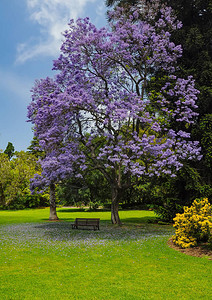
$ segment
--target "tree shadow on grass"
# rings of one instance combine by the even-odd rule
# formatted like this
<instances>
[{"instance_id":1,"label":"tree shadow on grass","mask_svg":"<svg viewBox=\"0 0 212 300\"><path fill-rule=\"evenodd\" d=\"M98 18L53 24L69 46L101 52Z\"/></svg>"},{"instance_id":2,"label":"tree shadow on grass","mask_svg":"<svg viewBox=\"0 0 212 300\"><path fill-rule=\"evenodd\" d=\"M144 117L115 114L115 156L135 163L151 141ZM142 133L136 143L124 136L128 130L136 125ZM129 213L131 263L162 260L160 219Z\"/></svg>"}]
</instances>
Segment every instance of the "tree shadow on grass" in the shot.
<instances>
[{"instance_id":1,"label":"tree shadow on grass","mask_svg":"<svg viewBox=\"0 0 212 300\"><path fill-rule=\"evenodd\" d=\"M157 224L139 223L124 223L123 226L112 225L109 220L100 222L100 230L90 230L86 229L82 230L72 229L71 222L53 222L33 223L13 224L0 227L0 235L4 236L4 239L13 243L32 245L29 247L34 247L33 244L37 247L42 247L42 245L49 245L52 243L56 246L62 245L70 247L87 246L109 245L112 243L126 242L127 243L132 241L138 243L150 238L162 237L163 236L170 237L173 232L169 229L172 227L162 226Z\"/></svg>"},{"instance_id":2,"label":"tree shadow on grass","mask_svg":"<svg viewBox=\"0 0 212 300\"><path fill-rule=\"evenodd\" d=\"M83 209L77 208L67 208L65 209L61 208L63 209L58 208L57 211L57 212L62 213L66 213L81 212L86 212L86 210L82 208Z\"/></svg>"},{"instance_id":3,"label":"tree shadow on grass","mask_svg":"<svg viewBox=\"0 0 212 300\"><path fill-rule=\"evenodd\" d=\"M100 224L100 230L96 230L96 231L85 228L81 229L72 229L71 223L67 222L51 222L34 225L35 229L40 231L41 235L47 239L51 239L53 241L59 240L69 242L73 242L77 241L85 243L93 242L98 244L101 241L129 241L135 240L135 241L149 237L156 236L170 235L171 233L170 228L153 224L143 223L136 224L132 224L124 223L123 226L112 225L109 221L102 221Z\"/></svg>"},{"instance_id":4,"label":"tree shadow on grass","mask_svg":"<svg viewBox=\"0 0 212 300\"><path fill-rule=\"evenodd\" d=\"M81 208L62 208L60 209L61 208L57 209L57 212L62 213L67 213L80 212L78 213L82 212L91 213L106 212L110 212L111 210L106 208L104 209L97 209Z\"/></svg>"},{"instance_id":5,"label":"tree shadow on grass","mask_svg":"<svg viewBox=\"0 0 212 300\"><path fill-rule=\"evenodd\" d=\"M139 225L137 226L144 224L157 224L157 217L146 216L144 217L138 217L132 218L134 217L126 218L121 218L122 225ZM51 221L49 219L45 218L44 218L40 220L45 221L51 223L70 222L74 223L74 221L76 217L68 218L64 217L66 218L59 218L59 220L55 220ZM103 224L111 224L111 227L119 226L117 225L113 225L110 220L101 220L101 217L100 219L100 223ZM99 217L97 216L96 216L97 218Z\"/></svg>"},{"instance_id":6,"label":"tree shadow on grass","mask_svg":"<svg viewBox=\"0 0 212 300\"><path fill-rule=\"evenodd\" d=\"M141 217L137 218L139 217L122 218L121 221L124 223L133 223L137 224L148 223L157 223L157 217L145 216L146 217Z\"/></svg>"},{"instance_id":7,"label":"tree shadow on grass","mask_svg":"<svg viewBox=\"0 0 212 300\"><path fill-rule=\"evenodd\" d=\"M74 222L75 218L75 217L71 218L60 218L57 220L49 220L49 218L42 218L41 221L52 223L68 222Z\"/></svg>"}]
</instances>

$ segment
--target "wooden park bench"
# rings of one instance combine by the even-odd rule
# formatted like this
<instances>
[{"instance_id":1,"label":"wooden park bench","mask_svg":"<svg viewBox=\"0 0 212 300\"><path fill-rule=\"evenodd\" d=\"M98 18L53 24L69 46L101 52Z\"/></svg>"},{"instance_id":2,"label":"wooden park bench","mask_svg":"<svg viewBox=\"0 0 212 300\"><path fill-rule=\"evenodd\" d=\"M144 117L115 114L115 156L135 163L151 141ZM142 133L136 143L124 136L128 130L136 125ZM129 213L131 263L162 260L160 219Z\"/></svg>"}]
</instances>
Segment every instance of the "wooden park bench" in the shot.
<instances>
[{"instance_id":1,"label":"wooden park bench","mask_svg":"<svg viewBox=\"0 0 212 300\"><path fill-rule=\"evenodd\" d=\"M100 219L98 218L76 218L74 224L72 224L72 229L79 229L79 227L90 227L94 230L99 230L99 225Z\"/></svg>"}]
</instances>

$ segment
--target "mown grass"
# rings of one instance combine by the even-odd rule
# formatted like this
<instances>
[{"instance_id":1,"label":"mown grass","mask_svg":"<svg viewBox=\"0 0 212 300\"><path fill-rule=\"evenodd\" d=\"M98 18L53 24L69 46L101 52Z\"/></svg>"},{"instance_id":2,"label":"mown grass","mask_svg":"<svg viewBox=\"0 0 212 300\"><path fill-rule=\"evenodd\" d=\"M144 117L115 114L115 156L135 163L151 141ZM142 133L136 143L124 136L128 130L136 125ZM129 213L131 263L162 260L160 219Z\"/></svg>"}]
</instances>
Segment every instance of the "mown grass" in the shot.
<instances>
[{"instance_id":1,"label":"mown grass","mask_svg":"<svg viewBox=\"0 0 212 300\"><path fill-rule=\"evenodd\" d=\"M49 215L49 208L43 208L39 209L14 210L10 211L11 210L0 211L0 225L3 224L22 223L41 222L48 221ZM111 215L110 211L84 211L76 208L58 208L57 211L58 216L61 221L73 221L77 217L97 217L101 219L101 221L109 221ZM122 210L120 213L120 218L126 222L142 222L142 223L148 220L155 219L154 211L150 211L128 210L129 211Z\"/></svg>"},{"instance_id":2,"label":"mown grass","mask_svg":"<svg viewBox=\"0 0 212 300\"><path fill-rule=\"evenodd\" d=\"M48 209L9 212L0 211L0 299L130 299L212 299L212 262L204 258L191 257L173 250L167 246L167 241L173 232L172 226L162 226L148 223L147 219L154 219L154 213L147 211L121 211L120 215L124 223L122 227L110 225L110 212L83 212L67 209L58 209L59 222L48 222ZM101 217L101 224L100 231L78 230L71 230L71 221L78 217L97 217Z\"/></svg>"}]
</instances>

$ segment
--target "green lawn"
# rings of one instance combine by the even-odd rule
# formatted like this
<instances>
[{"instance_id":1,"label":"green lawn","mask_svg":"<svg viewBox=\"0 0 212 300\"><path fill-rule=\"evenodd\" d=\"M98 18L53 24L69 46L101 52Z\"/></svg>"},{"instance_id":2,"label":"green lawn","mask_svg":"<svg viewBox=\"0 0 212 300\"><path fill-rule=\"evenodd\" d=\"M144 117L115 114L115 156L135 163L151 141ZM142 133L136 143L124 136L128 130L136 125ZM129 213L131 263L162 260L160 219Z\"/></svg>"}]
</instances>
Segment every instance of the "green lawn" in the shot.
<instances>
[{"instance_id":1,"label":"green lawn","mask_svg":"<svg viewBox=\"0 0 212 300\"><path fill-rule=\"evenodd\" d=\"M190 299L212 299L212 262L206 258L199 258L188 256L167 247L167 241L173 232L172 226L151 224L146 221L154 218L154 213L149 211L121 211L120 215L123 222L123 227L114 226L110 225L110 212L82 212L75 210L58 208L59 222L48 222L49 209L43 209L16 211L0 211L0 299L106 299ZM71 230L71 223L77 217L101 217L100 231L80 230Z\"/></svg>"}]
</instances>

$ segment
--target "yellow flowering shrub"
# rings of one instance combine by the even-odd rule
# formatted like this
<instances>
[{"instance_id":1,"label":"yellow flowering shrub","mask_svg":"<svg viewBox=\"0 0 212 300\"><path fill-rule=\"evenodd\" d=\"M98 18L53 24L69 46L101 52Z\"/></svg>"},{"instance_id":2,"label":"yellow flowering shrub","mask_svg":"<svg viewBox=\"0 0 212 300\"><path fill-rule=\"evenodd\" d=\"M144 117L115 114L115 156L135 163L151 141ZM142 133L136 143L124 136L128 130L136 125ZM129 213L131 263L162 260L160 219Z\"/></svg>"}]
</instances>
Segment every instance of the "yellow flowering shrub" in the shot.
<instances>
[{"instance_id":1,"label":"yellow flowering shrub","mask_svg":"<svg viewBox=\"0 0 212 300\"><path fill-rule=\"evenodd\" d=\"M200 242L208 241L211 234L212 228L212 207L207 198L202 199L197 199L192 203L191 207L184 207L184 213L180 214L178 213L174 219L175 234L172 238L174 243L182 248L187 248L195 246Z\"/></svg>"}]
</instances>

